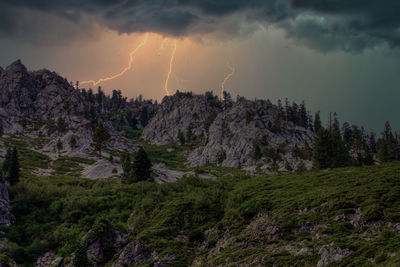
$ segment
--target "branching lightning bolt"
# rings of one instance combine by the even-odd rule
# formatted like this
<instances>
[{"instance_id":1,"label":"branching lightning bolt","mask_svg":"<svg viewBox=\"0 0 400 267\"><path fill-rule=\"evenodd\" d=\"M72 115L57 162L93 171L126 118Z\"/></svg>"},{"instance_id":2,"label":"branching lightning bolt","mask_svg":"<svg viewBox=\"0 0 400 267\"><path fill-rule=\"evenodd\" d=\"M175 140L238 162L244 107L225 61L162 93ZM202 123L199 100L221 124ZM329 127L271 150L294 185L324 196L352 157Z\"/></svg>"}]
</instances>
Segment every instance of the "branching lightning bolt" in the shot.
<instances>
[{"instance_id":1,"label":"branching lightning bolt","mask_svg":"<svg viewBox=\"0 0 400 267\"><path fill-rule=\"evenodd\" d=\"M112 80L121 76L131 69L132 67L134 56L138 50L146 44L148 40L149 35L148 32L145 36L145 37L134 50L130 53L130 57L129 62L127 67L126 67L120 72L112 76L104 78L102 78L96 81L94 80L89 80L80 82L80 84L92 84L95 86L103 82L107 81Z\"/></svg>"},{"instance_id":2,"label":"branching lightning bolt","mask_svg":"<svg viewBox=\"0 0 400 267\"><path fill-rule=\"evenodd\" d=\"M174 62L176 52L177 48L177 42L175 39L174 44L174 48L172 52L169 65L169 69L165 82L164 88L167 96L171 95L168 89L168 83L170 79L170 77L172 73Z\"/></svg>"},{"instance_id":3,"label":"branching lightning bolt","mask_svg":"<svg viewBox=\"0 0 400 267\"><path fill-rule=\"evenodd\" d=\"M235 68L233 67L228 63L228 67L231 71L224 79L221 85L221 89L220 96L222 100L223 98L223 93L225 90L225 84L235 73Z\"/></svg>"}]
</instances>

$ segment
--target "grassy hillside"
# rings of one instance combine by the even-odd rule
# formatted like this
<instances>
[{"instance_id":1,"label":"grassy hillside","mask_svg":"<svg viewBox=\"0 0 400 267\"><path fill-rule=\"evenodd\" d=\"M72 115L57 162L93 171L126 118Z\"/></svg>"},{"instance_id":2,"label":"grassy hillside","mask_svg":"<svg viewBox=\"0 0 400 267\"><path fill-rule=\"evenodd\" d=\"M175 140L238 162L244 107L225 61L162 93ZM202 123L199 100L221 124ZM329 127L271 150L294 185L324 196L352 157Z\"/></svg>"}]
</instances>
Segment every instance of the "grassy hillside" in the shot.
<instances>
[{"instance_id":1,"label":"grassy hillside","mask_svg":"<svg viewBox=\"0 0 400 267\"><path fill-rule=\"evenodd\" d=\"M27 266L32 266L37 257L47 251L53 251L66 258L76 250L83 236L102 222L119 231L129 233L130 239L142 241L146 252L157 252L160 258L172 266L242 263L268 265L274 263L281 265L309 266L316 265L325 251L342 254L343 258L330 264L334 266L352 266L381 264L385 266L397 266L400 262L400 214L400 163L392 163L378 166L345 168L326 171L314 171L297 174L291 174L249 177L239 171L219 168L209 168L218 178L214 180L206 180L193 177L183 179L175 183L161 185L148 182L127 185L121 183L120 179L92 180L76 178L62 172L57 172L48 177L38 177L25 170L19 184L10 188L12 211L18 220L16 226L2 228L3 234L9 240L0 245L0 252ZM107 266L116 259L116 255Z\"/></svg>"}]
</instances>

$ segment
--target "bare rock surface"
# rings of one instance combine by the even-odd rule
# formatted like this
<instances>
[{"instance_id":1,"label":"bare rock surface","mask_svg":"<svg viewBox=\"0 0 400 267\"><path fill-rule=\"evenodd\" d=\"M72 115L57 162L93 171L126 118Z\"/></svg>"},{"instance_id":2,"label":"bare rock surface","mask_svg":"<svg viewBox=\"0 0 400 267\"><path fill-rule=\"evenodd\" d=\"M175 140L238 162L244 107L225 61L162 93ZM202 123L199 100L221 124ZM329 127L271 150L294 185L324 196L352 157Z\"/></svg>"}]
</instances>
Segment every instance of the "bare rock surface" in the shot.
<instances>
[{"instance_id":1,"label":"bare rock surface","mask_svg":"<svg viewBox=\"0 0 400 267\"><path fill-rule=\"evenodd\" d=\"M186 175L191 176L189 175L194 175L194 172L187 172L172 170L168 169L165 164L160 163L153 166L152 169L153 173L157 176L154 178L155 182L160 183L174 182L180 179Z\"/></svg>"},{"instance_id":2,"label":"bare rock surface","mask_svg":"<svg viewBox=\"0 0 400 267\"><path fill-rule=\"evenodd\" d=\"M271 124L275 119L279 111L277 107L265 101L253 101L241 99L230 108L218 114L214 122L209 129L208 141L206 145L200 147L192 152L189 156L189 161L191 166L199 166L211 163L216 164L220 162L222 166L231 167L247 166L256 165L259 161L254 159L255 144L262 146L261 142L265 142L265 148L275 148L279 146L283 146L286 153L285 159L290 160L293 166L297 163L295 158L290 158L289 155L295 145L302 147L307 143L311 144L313 140L313 133L306 129L294 125L290 122L281 127L280 131L275 131L271 128Z\"/></svg>"},{"instance_id":3,"label":"bare rock surface","mask_svg":"<svg viewBox=\"0 0 400 267\"><path fill-rule=\"evenodd\" d=\"M121 165L117 163L113 163L108 160L104 159L101 159L91 165L82 165L84 166L84 170L82 172L82 177L86 178L95 179L103 178L107 178L118 175L122 173L122 169Z\"/></svg>"},{"instance_id":4,"label":"bare rock surface","mask_svg":"<svg viewBox=\"0 0 400 267\"><path fill-rule=\"evenodd\" d=\"M156 115L152 119L143 131L143 138L154 144L158 144L161 145L176 142L178 139L178 132L186 133L187 129L191 123L193 127L192 130L193 135L198 136L205 133L204 125L211 112L214 110L214 102L210 101L205 95L195 95L187 93L179 93L173 96L168 96L164 97L162 104L158 107Z\"/></svg>"},{"instance_id":5,"label":"bare rock surface","mask_svg":"<svg viewBox=\"0 0 400 267\"><path fill-rule=\"evenodd\" d=\"M321 259L317 262L317 267L322 267L326 266L331 263L338 261L352 254L352 251L348 249L344 249L333 247L332 244L330 245L326 245L321 247L319 251L320 256L321 254Z\"/></svg>"},{"instance_id":6,"label":"bare rock surface","mask_svg":"<svg viewBox=\"0 0 400 267\"><path fill-rule=\"evenodd\" d=\"M64 266L64 260L63 258L58 256L53 252L46 252L46 253L39 257L36 262L35 265L35 267L59 267Z\"/></svg>"}]
</instances>

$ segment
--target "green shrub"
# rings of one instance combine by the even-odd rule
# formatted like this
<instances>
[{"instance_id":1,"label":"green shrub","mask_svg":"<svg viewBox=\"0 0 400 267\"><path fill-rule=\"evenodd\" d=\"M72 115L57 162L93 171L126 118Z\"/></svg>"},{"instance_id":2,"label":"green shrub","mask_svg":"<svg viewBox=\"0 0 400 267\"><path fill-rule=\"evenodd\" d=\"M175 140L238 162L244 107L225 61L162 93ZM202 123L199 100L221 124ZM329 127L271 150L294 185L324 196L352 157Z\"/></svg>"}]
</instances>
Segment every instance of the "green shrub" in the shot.
<instances>
[{"instance_id":1,"label":"green shrub","mask_svg":"<svg viewBox=\"0 0 400 267\"><path fill-rule=\"evenodd\" d=\"M383 216L383 214L382 207L378 205L374 204L367 206L362 209L362 218L367 221L371 222L372 221L376 221L380 220Z\"/></svg>"}]
</instances>

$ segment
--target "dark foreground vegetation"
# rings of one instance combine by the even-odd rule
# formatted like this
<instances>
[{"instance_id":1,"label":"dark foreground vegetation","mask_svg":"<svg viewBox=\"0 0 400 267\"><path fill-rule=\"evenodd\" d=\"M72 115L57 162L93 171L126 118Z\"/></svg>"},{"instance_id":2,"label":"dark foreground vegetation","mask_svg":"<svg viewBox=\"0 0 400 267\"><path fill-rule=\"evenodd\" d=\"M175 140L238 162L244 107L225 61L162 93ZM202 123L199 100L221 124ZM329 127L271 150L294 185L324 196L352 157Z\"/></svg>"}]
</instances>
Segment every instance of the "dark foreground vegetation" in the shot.
<instances>
[{"instance_id":1,"label":"dark foreground vegetation","mask_svg":"<svg viewBox=\"0 0 400 267\"><path fill-rule=\"evenodd\" d=\"M32 266L38 256L48 251L53 251L66 258L79 251L82 238L92 229L103 229L96 234L103 235L108 227L129 234L130 239L142 241L145 252L155 252L170 266L186 266L196 261L199 265L214 264L262 262L268 264L307 266L316 265L321 258L320 250L324 245L339 248L348 253L335 265L348 266L384 264L400 265L400 236L397 229L400 218L400 163L389 163L383 165L367 167L351 167L326 171L312 171L294 174L248 177L238 170L208 168L220 177L214 180L187 177L175 183L161 185L148 182L125 184L119 179L88 180L62 175L43 177L34 176L24 171L19 183L10 187L12 210L17 219L17 225L1 229L8 240L0 246L2 257L9 257L26 266ZM117 259L112 255L107 266ZM298 253L302 248L309 252L304 254ZM346 220L352 216L356 216L354 221ZM273 231L267 230L273 226L278 230Z\"/></svg>"}]
</instances>

